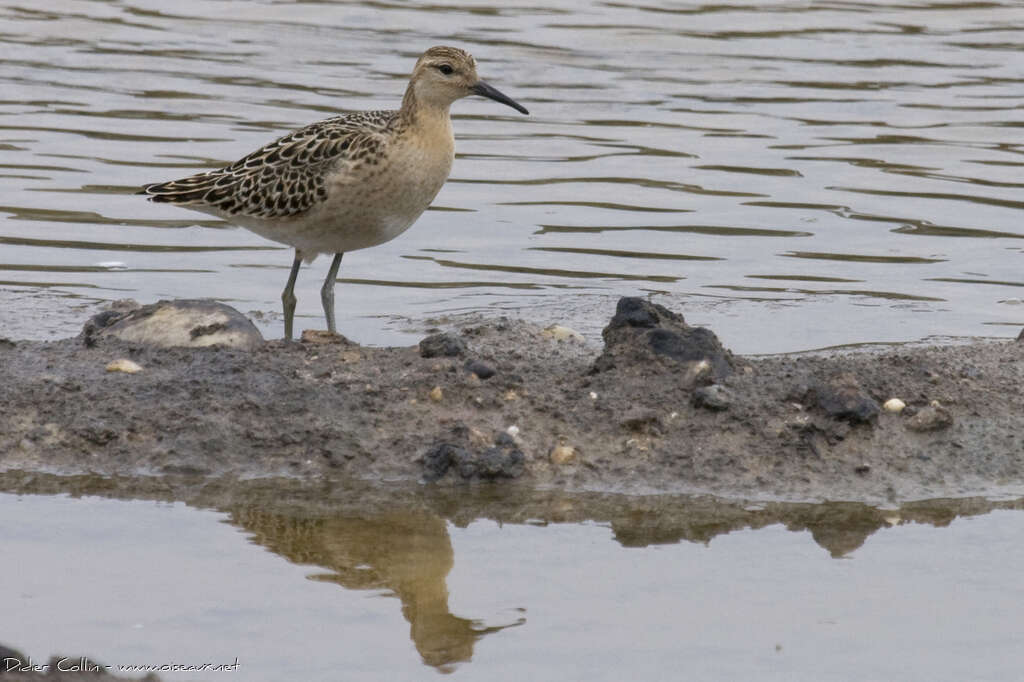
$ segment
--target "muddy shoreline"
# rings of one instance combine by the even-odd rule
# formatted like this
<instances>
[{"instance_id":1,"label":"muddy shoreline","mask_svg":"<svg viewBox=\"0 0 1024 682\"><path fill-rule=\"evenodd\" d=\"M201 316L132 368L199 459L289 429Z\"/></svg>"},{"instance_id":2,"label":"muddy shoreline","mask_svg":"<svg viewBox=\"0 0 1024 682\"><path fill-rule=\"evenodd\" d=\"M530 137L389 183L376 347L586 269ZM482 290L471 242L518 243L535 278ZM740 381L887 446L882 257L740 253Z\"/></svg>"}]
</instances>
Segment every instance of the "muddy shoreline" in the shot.
<instances>
[{"instance_id":1,"label":"muddy shoreline","mask_svg":"<svg viewBox=\"0 0 1024 682\"><path fill-rule=\"evenodd\" d=\"M946 347L907 347L867 352L740 358L723 349L710 331L688 326L679 314L637 299L623 299L605 331L603 349L583 344L567 330L543 330L518 320L485 320L440 332L416 347L369 348L313 333L300 343L264 342L247 351L220 346L170 348L94 334L52 342L1 341L0 468L5 471L132 476L192 475L238 479L280 476L316 483L326 480L420 481L432 486L500 485L632 493L704 493L736 498L803 501L836 500L882 502L1024 491L1023 342L989 341ZM142 371L112 371L111 362L128 359ZM882 406L897 397L907 406L898 413Z\"/></svg>"}]
</instances>

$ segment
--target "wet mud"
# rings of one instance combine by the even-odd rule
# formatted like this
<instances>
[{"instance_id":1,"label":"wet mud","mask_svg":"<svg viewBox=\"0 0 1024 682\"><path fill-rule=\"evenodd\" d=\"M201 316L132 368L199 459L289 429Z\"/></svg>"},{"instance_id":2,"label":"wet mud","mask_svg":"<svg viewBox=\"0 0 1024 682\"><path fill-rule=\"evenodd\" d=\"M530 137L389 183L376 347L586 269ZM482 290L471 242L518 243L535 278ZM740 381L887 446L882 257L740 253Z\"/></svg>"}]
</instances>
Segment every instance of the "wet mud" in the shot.
<instances>
[{"instance_id":1,"label":"wet mud","mask_svg":"<svg viewBox=\"0 0 1024 682\"><path fill-rule=\"evenodd\" d=\"M416 481L439 487L492 485L644 493L704 493L747 499L893 501L1024 491L1023 342L987 341L942 347L898 347L874 351L745 358L732 355L709 330L688 326L681 315L639 298L624 298L605 328L603 348L591 347L565 328L543 330L524 322L497 318L438 330L416 347L363 348L340 337L307 332L302 342L247 343L249 350L224 346L170 347L98 333L94 321L79 338L48 342L0 340L0 469L9 471L136 476L194 475L238 479L274 476L306 480Z\"/></svg>"}]
</instances>

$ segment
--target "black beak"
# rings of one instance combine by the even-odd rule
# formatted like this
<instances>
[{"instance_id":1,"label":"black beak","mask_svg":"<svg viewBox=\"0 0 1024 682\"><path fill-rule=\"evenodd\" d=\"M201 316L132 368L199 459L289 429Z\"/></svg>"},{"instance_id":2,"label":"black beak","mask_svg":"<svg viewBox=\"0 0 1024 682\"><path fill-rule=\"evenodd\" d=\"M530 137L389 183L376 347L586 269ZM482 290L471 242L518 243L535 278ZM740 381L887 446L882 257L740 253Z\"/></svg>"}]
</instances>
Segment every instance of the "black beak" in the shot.
<instances>
[{"instance_id":1,"label":"black beak","mask_svg":"<svg viewBox=\"0 0 1024 682\"><path fill-rule=\"evenodd\" d=\"M469 89L474 93L488 98L511 107L523 114L529 114L528 110L484 81L479 81Z\"/></svg>"}]
</instances>

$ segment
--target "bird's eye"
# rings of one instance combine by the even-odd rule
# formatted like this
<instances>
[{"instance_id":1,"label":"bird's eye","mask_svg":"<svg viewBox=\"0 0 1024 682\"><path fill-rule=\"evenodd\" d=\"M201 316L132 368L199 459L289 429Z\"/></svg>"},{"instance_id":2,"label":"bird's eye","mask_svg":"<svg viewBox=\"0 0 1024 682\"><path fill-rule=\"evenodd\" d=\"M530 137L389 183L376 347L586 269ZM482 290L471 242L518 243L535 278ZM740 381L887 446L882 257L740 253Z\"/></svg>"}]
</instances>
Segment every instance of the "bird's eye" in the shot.
<instances>
[{"instance_id":1,"label":"bird's eye","mask_svg":"<svg viewBox=\"0 0 1024 682\"><path fill-rule=\"evenodd\" d=\"M437 66L438 70L445 75L451 75L454 71L453 67L449 64L442 64Z\"/></svg>"}]
</instances>

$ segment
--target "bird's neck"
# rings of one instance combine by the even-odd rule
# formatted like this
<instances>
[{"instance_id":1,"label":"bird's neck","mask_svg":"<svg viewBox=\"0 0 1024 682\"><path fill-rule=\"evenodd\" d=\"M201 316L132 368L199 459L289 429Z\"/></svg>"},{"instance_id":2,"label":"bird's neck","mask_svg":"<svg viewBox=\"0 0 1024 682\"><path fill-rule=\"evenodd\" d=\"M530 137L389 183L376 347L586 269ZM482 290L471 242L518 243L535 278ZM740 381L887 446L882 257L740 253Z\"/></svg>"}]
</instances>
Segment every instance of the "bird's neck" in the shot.
<instances>
[{"instance_id":1,"label":"bird's neck","mask_svg":"<svg viewBox=\"0 0 1024 682\"><path fill-rule=\"evenodd\" d=\"M413 83L410 83L403 98L399 116L407 126L424 131L450 131L451 127L449 102L440 103L419 97Z\"/></svg>"}]
</instances>

